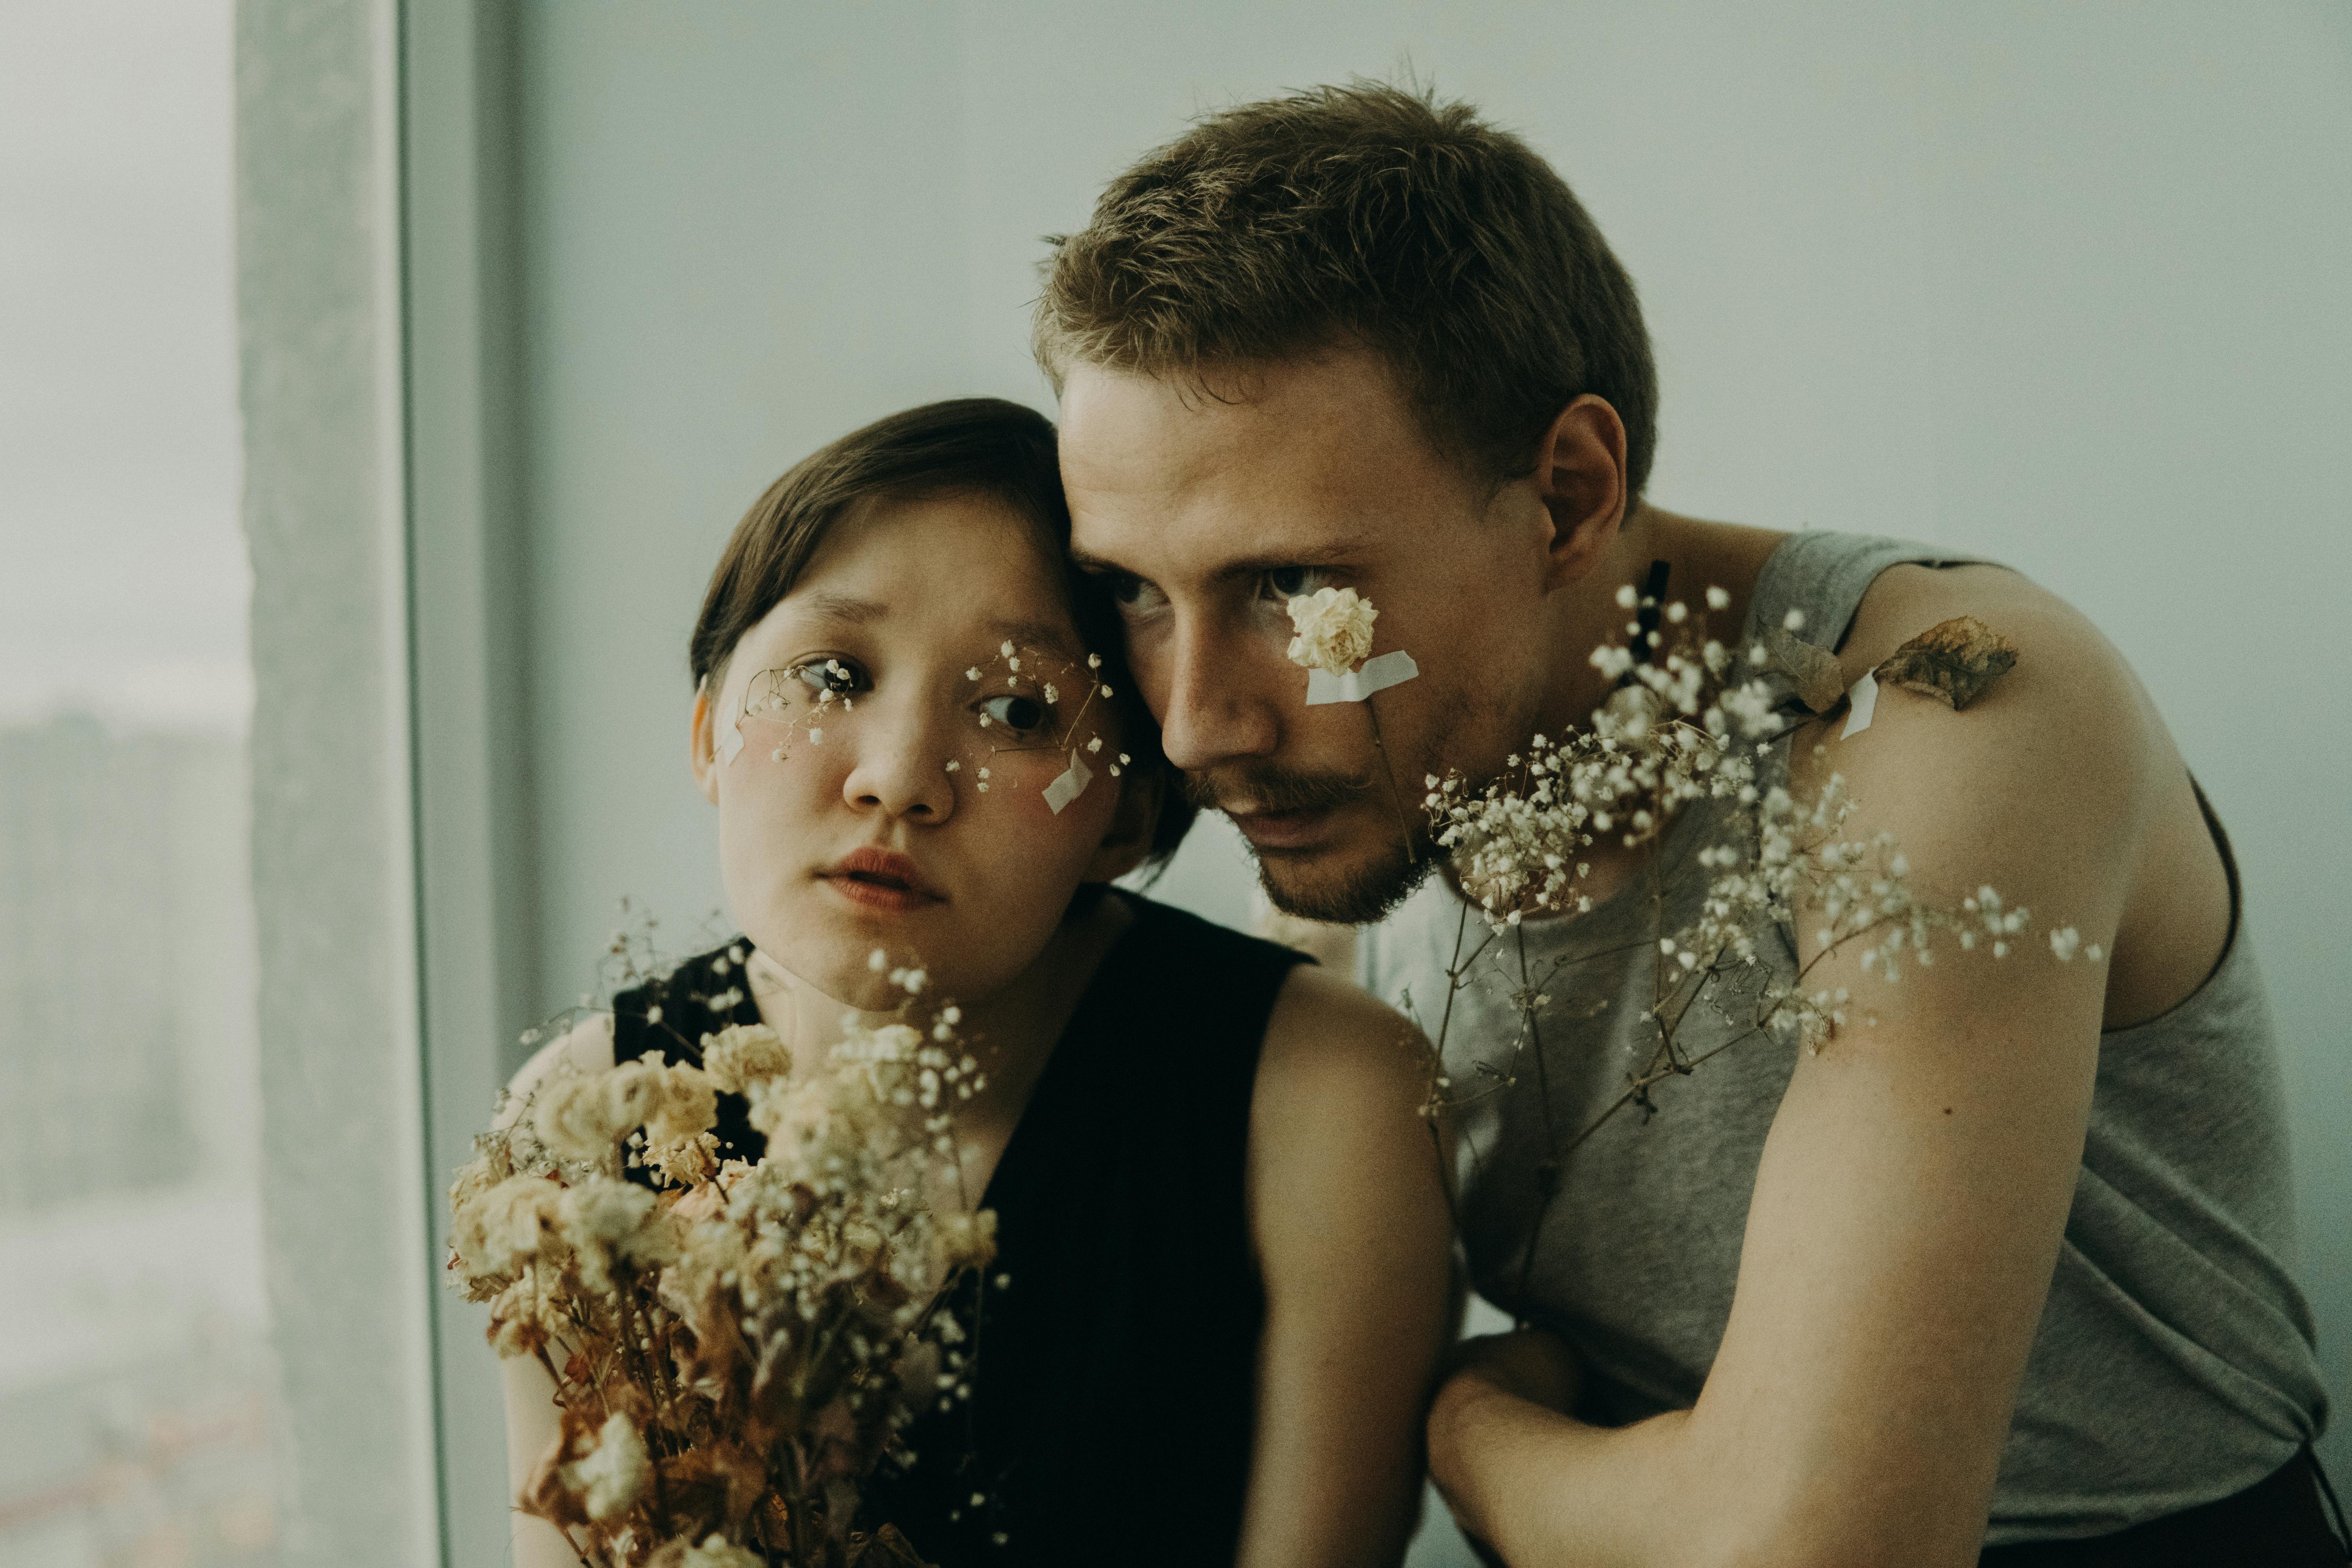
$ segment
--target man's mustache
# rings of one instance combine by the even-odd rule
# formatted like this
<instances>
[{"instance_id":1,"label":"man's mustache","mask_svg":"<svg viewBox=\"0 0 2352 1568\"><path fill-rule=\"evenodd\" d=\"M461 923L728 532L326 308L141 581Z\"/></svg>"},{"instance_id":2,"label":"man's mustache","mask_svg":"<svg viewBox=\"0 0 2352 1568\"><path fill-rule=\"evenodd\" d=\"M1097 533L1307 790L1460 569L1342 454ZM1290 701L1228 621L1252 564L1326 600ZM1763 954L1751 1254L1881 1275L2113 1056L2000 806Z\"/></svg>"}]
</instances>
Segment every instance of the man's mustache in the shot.
<instances>
[{"instance_id":1,"label":"man's mustache","mask_svg":"<svg viewBox=\"0 0 2352 1568\"><path fill-rule=\"evenodd\" d=\"M1349 805L1370 791L1371 780L1336 773L1310 773L1269 767L1182 774L1181 787L1187 799L1199 808L1223 810L1237 805L1254 812L1322 811Z\"/></svg>"}]
</instances>

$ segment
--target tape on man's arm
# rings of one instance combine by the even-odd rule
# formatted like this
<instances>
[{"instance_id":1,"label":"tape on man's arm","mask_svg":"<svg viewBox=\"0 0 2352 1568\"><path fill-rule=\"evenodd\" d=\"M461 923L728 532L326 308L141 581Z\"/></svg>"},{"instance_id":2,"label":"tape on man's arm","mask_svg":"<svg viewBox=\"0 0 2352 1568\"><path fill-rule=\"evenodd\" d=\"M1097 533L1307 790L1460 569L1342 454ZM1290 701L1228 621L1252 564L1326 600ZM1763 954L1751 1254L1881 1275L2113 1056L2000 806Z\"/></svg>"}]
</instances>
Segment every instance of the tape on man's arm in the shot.
<instances>
[{"instance_id":1,"label":"tape on man's arm","mask_svg":"<svg viewBox=\"0 0 2352 1568\"><path fill-rule=\"evenodd\" d=\"M1849 689L1847 695L1850 705L1849 718L1840 734L1840 739L1849 738L1869 728L1874 715L1874 706L1879 689L1873 671L1865 671Z\"/></svg>"},{"instance_id":2,"label":"tape on man's arm","mask_svg":"<svg viewBox=\"0 0 2352 1568\"><path fill-rule=\"evenodd\" d=\"M1417 677L1418 668L1409 653L1400 649L1367 660L1357 669L1339 676L1317 668L1309 670L1306 705L1318 705L1364 700L1376 692Z\"/></svg>"}]
</instances>

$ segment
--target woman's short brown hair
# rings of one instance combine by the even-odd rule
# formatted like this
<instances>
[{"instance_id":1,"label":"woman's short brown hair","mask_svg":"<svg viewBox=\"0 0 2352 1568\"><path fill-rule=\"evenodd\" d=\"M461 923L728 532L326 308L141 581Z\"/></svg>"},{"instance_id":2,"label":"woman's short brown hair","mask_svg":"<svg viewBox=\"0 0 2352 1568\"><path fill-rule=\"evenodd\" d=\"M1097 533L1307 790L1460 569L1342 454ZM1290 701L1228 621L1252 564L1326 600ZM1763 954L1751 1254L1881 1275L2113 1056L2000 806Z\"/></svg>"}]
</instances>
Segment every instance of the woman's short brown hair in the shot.
<instances>
[{"instance_id":1,"label":"woman's short brown hair","mask_svg":"<svg viewBox=\"0 0 2352 1568\"><path fill-rule=\"evenodd\" d=\"M696 682L723 682L726 663L741 637L791 592L832 527L859 503L952 494L994 499L1034 526L1041 548L1058 567L1077 631L1088 649L1102 656L1104 682L1112 688L1132 769L1144 776L1160 772L1162 802L1152 837L1150 858L1165 858L1181 842L1195 814L1160 749L1159 731L1127 668L1120 619L1102 587L1068 563L1070 524L1059 478L1055 427L1035 410L999 398L969 398L934 403L887 416L843 437L800 461L772 484L739 522L719 558L689 642L689 673Z\"/></svg>"},{"instance_id":2,"label":"woman's short brown hair","mask_svg":"<svg viewBox=\"0 0 2352 1568\"><path fill-rule=\"evenodd\" d=\"M1588 392L1610 402L1626 426L1628 507L1645 485L1654 445L1657 392L1650 345L1633 283L1568 185L1525 142L1483 121L1470 107L1388 84L1360 82L1248 103L1209 115L1112 181L1082 232L1056 237L1034 323L1037 357L1056 385L1073 363L1152 374L1195 374L1219 362L1261 362L1351 339L1383 355L1433 443L1486 480L1497 481L1531 472L1538 437L1569 403Z\"/></svg>"}]
</instances>

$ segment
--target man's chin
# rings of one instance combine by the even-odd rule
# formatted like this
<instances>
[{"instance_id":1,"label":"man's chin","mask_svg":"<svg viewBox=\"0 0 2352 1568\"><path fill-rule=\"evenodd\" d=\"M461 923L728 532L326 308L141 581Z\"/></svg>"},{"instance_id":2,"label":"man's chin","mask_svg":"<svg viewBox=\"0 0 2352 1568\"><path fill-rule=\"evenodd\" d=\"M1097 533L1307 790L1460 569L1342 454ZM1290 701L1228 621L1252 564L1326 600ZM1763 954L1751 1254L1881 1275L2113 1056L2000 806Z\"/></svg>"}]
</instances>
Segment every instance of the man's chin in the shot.
<instances>
[{"instance_id":1,"label":"man's chin","mask_svg":"<svg viewBox=\"0 0 2352 1568\"><path fill-rule=\"evenodd\" d=\"M1257 859L1261 884L1273 906L1284 913L1305 920L1339 924L1362 924L1380 920L1404 900L1428 875L1435 861L1424 846L1409 854L1402 844L1391 840L1377 848L1351 851L1336 847L1308 851L1261 851Z\"/></svg>"}]
</instances>

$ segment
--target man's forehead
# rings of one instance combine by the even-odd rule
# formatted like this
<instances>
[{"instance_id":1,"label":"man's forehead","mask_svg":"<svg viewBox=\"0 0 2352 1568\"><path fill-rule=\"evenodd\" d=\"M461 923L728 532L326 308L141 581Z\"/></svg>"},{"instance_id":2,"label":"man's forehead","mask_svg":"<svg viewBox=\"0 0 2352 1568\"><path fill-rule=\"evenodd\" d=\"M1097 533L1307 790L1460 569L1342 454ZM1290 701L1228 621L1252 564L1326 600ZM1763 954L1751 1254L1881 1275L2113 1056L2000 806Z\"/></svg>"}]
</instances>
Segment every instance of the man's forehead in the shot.
<instances>
[{"instance_id":1,"label":"man's forehead","mask_svg":"<svg viewBox=\"0 0 2352 1568\"><path fill-rule=\"evenodd\" d=\"M1423 446L1420 429L1382 362L1366 352L1337 351L1317 356L1206 367L1193 374L1154 375L1082 363L1066 376L1061 409L1063 447L1066 463L1111 479L1120 468L1158 472L1279 456L1307 466L1359 444Z\"/></svg>"},{"instance_id":2,"label":"man's forehead","mask_svg":"<svg viewBox=\"0 0 2352 1568\"><path fill-rule=\"evenodd\" d=\"M1091 366L1073 368L1065 384L1061 451L1078 555L1118 561L1147 542L1153 548L1203 546L1223 556L1244 549L1282 563L1312 564L1314 557L1379 532L1393 512L1418 509L1427 488L1450 477L1376 363L1354 355L1342 362L1283 362L1213 376L1204 386Z\"/></svg>"}]
</instances>

